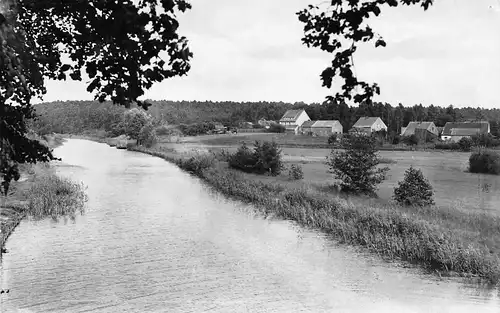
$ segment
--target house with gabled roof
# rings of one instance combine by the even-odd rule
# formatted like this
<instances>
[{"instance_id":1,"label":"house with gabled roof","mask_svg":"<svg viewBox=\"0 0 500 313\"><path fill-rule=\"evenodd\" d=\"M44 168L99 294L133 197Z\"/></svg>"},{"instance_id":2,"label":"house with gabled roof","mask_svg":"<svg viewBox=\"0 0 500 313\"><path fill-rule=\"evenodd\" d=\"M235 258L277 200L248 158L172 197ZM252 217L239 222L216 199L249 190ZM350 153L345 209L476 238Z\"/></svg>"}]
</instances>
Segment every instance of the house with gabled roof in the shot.
<instances>
[{"instance_id":1,"label":"house with gabled roof","mask_svg":"<svg viewBox=\"0 0 500 313\"><path fill-rule=\"evenodd\" d=\"M433 122L410 122L406 127L402 127L401 132L401 136L405 137L413 135L417 136L421 140L427 141L428 140L433 140L439 136L439 130Z\"/></svg>"},{"instance_id":2,"label":"house with gabled roof","mask_svg":"<svg viewBox=\"0 0 500 313\"><path fill-rule=\"evenodd\" d=\"M387 131L387 127L380 117L360 117L358 120L349 131L350 133L357 132L358 132L370 135L375 132L381 131L383 130Z\"/></svg>"},{"instance_id":3,"label":"house with gabled roof","mask_svg":"<svg viewBox=\"0 0 500 313\"><path fill-rule=\"evenodd\" d=\"M441 139L450 141L457 142L464 137L471 137L477 135L490 133L490 126L489 122L485 121L481 121L479 122L447 122L441 134Z\"/></svg>"},{"instance_id":4,"label":"house with gabled roof","mask_svg":"<svg viewBox=\"0 0 500 313\"><path fill-rule=\"evenodd\" d=\"M302 124L301 129L301 133L314 136L328 136L332 134L343 134L343 127L341 123L337 120L318 120L316 121L307 121Z\"/></svg>"},{"instance_id":5,"label":"house with gabled roof","mask_svg":"<svg viewBox=\"0 0 500 313\"><path fill-rule=\"evenodd\" d=\"M303 109L301 110L290 110L286 111L282 118L280 119L279 124L285 126L286 130L286 132L291 132L295 134L297 134L300 128L304 122L309 121L310 121L310 119L307 113Z\"/></svg>"}]
</instances>

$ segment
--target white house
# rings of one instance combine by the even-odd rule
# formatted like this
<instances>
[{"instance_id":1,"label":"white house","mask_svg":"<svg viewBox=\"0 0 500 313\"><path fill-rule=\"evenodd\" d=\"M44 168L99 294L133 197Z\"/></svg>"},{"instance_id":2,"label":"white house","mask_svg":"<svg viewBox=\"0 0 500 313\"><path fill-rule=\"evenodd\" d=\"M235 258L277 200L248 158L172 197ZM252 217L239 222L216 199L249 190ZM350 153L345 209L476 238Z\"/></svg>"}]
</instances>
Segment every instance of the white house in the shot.
<instances>
[{"instance_id":1,"label":"white house","mask_svg":"<svg viewBox=\"0 0 500 313\"><path fill-rule=\"evenodd\" d=\"M286 132L292 132L295 134L297 134L300 128L304 122L309 121L311 120L303 108L302 110L288 110L279 121L279 124L285 126L286 130Z\"/></svg>"},{"instance_id":2,"label":"white house","mask_svg":"<svg viewBox=\"0 0 500 313\"><path fill-rule=\"evenodd\" d=\"M350 132L360 132L371 135L374 132L382 131L383 130L387 131L387 127L380 117L362 117L358 119L358 120L349 131Z\"/></svg>"}]
</instances>

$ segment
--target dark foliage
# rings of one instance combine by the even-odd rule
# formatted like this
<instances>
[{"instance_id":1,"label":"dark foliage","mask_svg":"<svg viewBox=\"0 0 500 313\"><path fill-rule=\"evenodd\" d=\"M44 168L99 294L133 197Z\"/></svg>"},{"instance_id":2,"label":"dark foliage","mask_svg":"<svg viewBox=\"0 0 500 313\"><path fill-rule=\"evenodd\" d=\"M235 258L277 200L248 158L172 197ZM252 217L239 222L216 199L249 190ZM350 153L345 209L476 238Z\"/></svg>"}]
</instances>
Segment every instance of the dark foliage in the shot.
<instances>
[{"instance_id":1,"label":"dark foliage","mask_svg":"<svg viewBox=\"0 0 500 313\"><path fill-rule=\"evenodd\" d=\"M413 134L409 136L403 136L401 140L404 143L411 146L418 145L419 141L418 137L414 134Z\"/></svg>"},{"instance_id":2,"label":"dark foliage","mask_svg":"<svg viewBox=\"0 0 500 313\"><path fill-rule=\"evenodd\" d=\"M238 148L237 152L230 156L228 163L231 168L237 169L248 173L265 174L267 173L274 176L279 175L284 167L281 158L281 150L276 142L270 142L266 141L262 142L256 141L254 145L255 146L253 151L244 144Z\"/></svg>"},{"instance_id":3,"label":"dark foliage","mask_svg":"<svg viewBox=\"0 0 500 313\"><path fill-rule=\"evenodd\" d=\"M285 126L280 124L274 123L272 123L269 128L268 131L274 133L284 133L286 130Z\"/></svg>"},{"instance_id":4,"label":"dark foliage","mask_svg":"<svg viewBox=\"0 0 500 313\"><path fill-rule=\"evenodd\" d=\"M144 107L149 105L137 99L154 83L172 77L186 74L190 68L189 61L192 55L187 46L186 38L179 36L177 30L179 25L175 15L190 8L190 4L183 0L169 1L147 0L133 2L132 0L114 1L11 0L3 0L0 5L0 130L2 191L6 194L11 180L19 177L18 164L46 161L55 159L47 147L27 138L26 122L34 117L31 101L33 97L42 97L46 91L44 83L46 79L66 80L67 76L74 80L82 80L82 70L85 70L90 80L87 90L95 94L95 99L102 102L109 98L114 103L128 107L134 102ZM166 51L166 61L159 56L161 51ZM63 63L63 54L68 56L69 63ZM50 129L46 128L42 131L48 133Z\"/></svg>"},{"instance_id":5,"label":"dark foliage","mask_svg":"<svg viewBox=\"0 0 500 313\"><path fill-rule=\"evenodd\" d=\"M434 0L382 0L361 2L357 0L351 1L325 1L318 5L310 5L305 9L297 13L299 21L304 24L304 37L301 41L308 47L315 47L334 55L331 65L322 72L321 77L324 86L331 88L334 77L343 79L342 92L337 92L335 96L328 99L341 101L352 98L358 103L365 101L369 103L375 94L380 94L379 86L375 83L371 84L358 80L353 69L353 56L358 47L359 43L373 41L375 47L386 46L384 39L369 26L367 21L370 17L379 16L384 5L396 6L400 4L411 5L420 4L425 10L432 4ZM363 91L352 96L358 88Z\"/></svg>"},{"instance_id":6,"label":"dark foliage","mask_svg":"<svg viewBox=\"0 0 500 313\"><path fill-rule=\"evenodd\" d=\"M343 152L332 150L331 154L327 161L330 171L335 179L340 180L341 191L356 194L363 194L375 196L376 186L382 182L385 178L386 174L389 169L387 167L379 168L380 160L378 154L376 141L373 137L360 134L352 134L344 139L343 144L345 151Z\"/></svg>"},{"instance_id":7,"label":"dark foliage","mask_svg":"<svg viewBox=\"0 0 500 313\"><path fill-rule=\"evenodd\" d=\"M409 206L429 206L434 204L433 195L434 197L433 189L430 183L423 175L422 170L411 167L405 171L404 179L398 183L398 187L394 188L394 200L399 204Z\"/></svg>"},{"instance_id":8,"label":"dark foliage","mask_svg":"<svg viewBox=\"0 0 500 313\"><path fill-rule=\"evenodd\" d=\"M300 180L304 178L304 174L301 166L297 164L292 164L289 169L289 176L291 180Z\"/></svg>"},{"instance_id":9,"label":"dark foliage","mask_svg":"<svg viewBox=\"0 0 500 313\"><path fill-rule=\"evenodd\" d=\"M494 151L480 149L482 150L472 153L469 159L469 171L472 173L478 173L493 174L500 175L500 154Z\"/></svg>"},{"instance_id":10,"label":"dark foliage","mask_svg":"<svg viewBox=\"0 0 500 313\"><path fill-rule=\"evenodd\" d=\"M474 143L472 139L468 137L463 137L457 143L460 149L461 150L467 152L471 151L471 149Z\"/></svg>"}]
</instances>

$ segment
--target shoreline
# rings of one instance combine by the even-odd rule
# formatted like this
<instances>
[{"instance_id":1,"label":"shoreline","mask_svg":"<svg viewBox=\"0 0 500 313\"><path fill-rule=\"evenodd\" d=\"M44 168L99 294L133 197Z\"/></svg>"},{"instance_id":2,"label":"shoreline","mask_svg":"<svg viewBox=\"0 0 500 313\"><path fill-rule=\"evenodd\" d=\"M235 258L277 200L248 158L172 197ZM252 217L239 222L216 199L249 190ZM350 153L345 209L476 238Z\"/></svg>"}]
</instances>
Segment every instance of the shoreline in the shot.
<instances>
[{"instance_id":1,"label":"shoreline","mask_svg":"<svg viewBox=\"0 0 500 313\"><path fill-rule=\"evenodd\" d=\"M372 252L387 260L397 260L423 269L434 275L442 277L461 277L479 281L492 286L498 286L500 279L500 259L497 251L487 251L487 247L476 241L470 241L468 230L459 228L472 223L473 231L481 227L486 229L497 228L499 222L496 218L479 216L466 217L460 212L448 212L428 210L417 212L400 208L387 208L353 203L335 196L319 196L306 190L294 189L268 183L251 181L241 173L228 169L224 162L217 160L209 168L200 168L187 160L194 154L168 149L147 148L135 145L129 145L126 150L152 155L174 164L184 171L199 178L211 188L229 198L252 204L258 212L281 219L294 221L303 226L312 228L333 235L340 243L362 248ZM80 136L63 135L63 138L85 139L101 143L108 143L108 139L90 135Z\"/></svg>"},{"instance_id":2,"label":"shoreline","mask_svg":"<svg viewBox=\"0 0 500 313\"><path fill-rule=\"evenodd\" d=\"M2 259L6 243L9 238L23 219L27 217L28 213L27 204L28 206L28 200L24 192L30 188L35 182L36 173L30 173L30 172L36 164L27 164L28 169L20 169L21 175L25 177L25 179L21 181L13 181L11 188L15 189L14 194L8 197L0 196L1 201L0 206L0 260ZM64 137L59 135L49 135L38 138L51 149L54 149L60 146L64 143ZM50 168L42 170L46 172L50 171Z\"/></svg>"},{"instance_id":3,"label":"shoreline","mask_svg":"<svg viewBox=\"0 0 500 313\"><path fill-rule=\"evenodd\" d=\"M257 183L247 180L243 174L217 166L197 172L187 170L187 159L190 155L172 151L161 151L135 146L127 150L159 157L178 166L183 170L200 178L212 188L227 197L254 205L258 211L266 215L272 215L284 220L292 220L303 226L310 227L333 235L340 243L365 248L387 260L397 260L417 266L441 277L458 277L485 280L489 285L498 286L500 279L500 261L497 256L490 255L476 246L468 246L467 242L451 234L452 230L443 230L415 216L395 210L385 210L378 208L360 207L339 198L335 199L317 198L303 190L280 190L279 186L263 183Z\"/></svg>"}]
</instances>

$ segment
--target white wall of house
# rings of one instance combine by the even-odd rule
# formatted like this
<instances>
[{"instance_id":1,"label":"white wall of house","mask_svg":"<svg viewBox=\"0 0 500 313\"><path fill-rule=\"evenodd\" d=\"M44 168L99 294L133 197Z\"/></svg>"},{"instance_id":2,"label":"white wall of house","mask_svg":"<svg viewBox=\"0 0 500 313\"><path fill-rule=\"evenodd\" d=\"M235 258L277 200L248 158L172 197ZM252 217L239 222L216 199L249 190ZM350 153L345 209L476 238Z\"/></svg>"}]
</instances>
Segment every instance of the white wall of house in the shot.
<instances>
[{"instance_id":1,"label":"white wall of house","mask_svg":"<svg viewBox=\"0 0 500 313\"><path fill-rule=\"evenodd\" d=\"M296 125L301 126L305 121L309 121L310 119L306 112L304 111L303 110L299 116L296 121Z\"/></svg>"},{"instance_id":2,"label":"white wall of house","mask_svg":"<svg viewBox=\"0 0 500 313\"><path fill-rule=\"evenodd\" d=\"M372 126L371 128L372 132L375 132L383 130L383 129L387 131L387 127L383 121L379 118L378 118Z\"/></svg>"}]
</instances>

